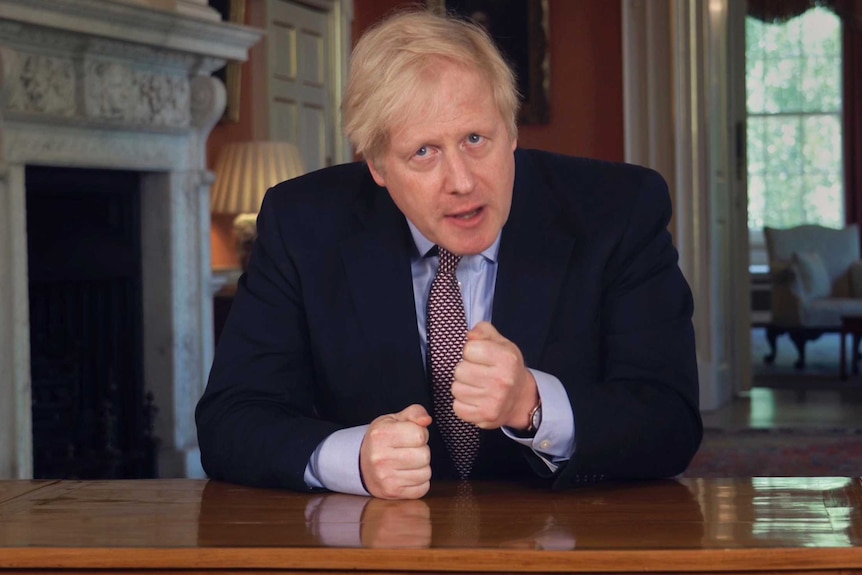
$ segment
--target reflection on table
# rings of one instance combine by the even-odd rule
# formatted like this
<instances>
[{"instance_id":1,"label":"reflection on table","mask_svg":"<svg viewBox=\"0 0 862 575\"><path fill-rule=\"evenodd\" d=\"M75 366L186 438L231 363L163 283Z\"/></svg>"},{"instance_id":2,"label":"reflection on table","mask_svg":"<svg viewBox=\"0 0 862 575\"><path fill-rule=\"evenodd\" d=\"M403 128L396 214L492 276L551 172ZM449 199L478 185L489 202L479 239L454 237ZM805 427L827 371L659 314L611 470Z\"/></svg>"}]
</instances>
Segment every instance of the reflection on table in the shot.
<instances>
[{"instance_id":1,"label":"reflection on table","mask_svg":"<svg viewBox=\"0 0 862 575\"><path fill-rule=\"evenodd\" d=\"M248 488L224 483L188 480L0 482L0 568L247 569L255 568L406 571L447 570L447 560L463 571L711 571L799 569L839 570L862 569L862 480L847 478L758 478L733 480L695 479L603 484L566 491L551 491L533 486L483 482L434 484L428 496L418 501L388 501L333 493L308 493Z\"/></svg>"}]
</instances>

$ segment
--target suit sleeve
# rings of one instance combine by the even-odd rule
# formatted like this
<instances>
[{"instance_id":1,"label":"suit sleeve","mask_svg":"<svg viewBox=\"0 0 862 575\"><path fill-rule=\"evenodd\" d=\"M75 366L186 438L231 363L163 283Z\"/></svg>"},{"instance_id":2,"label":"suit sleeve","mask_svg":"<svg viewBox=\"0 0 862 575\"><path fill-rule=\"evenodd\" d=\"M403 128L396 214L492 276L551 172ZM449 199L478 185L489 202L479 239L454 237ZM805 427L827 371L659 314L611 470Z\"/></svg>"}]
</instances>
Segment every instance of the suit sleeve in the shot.
<instances>
[{"instance_id":1,"label":"suit sleeve","mask_svg":"<svg viewBox=\"0 0 862 575\"><path fill-rule=\"evenodd\" d=\"M210 477L254 486L287 487L299 490L308 490L303 478L310 456L323 440L342 426L315 418L312 381L314 369L302 294L302 286L295 262L282 239L281 222L276 214L278 195L270 191L264 200L258 220L258 235L247 271L239 280L237 293L220 339L206 390L197 407L196 418L203 467Z\"/></svg>"},{"instance_id":2,"label":"suit sleeve","mask_svg":"<svg viewBox=\"0 0 862 575\"><path fill-rule=\"evenodd\" d=\"M655 172L643 170L642 182L624 210L620 210L625 223L617 241L606 262L600 297L597 379L567 386L573 410L576 433L575 454L557 477L555 488L612 478L624 479L669 477L683 472L699 446L702 435L695 343L692 321L693 301L690 289L678 265L678 255L667 227L671 213L670 199L665 181ZM578 373L569 373L570 378L577 379Z\"/></svg>"}]
</instances>

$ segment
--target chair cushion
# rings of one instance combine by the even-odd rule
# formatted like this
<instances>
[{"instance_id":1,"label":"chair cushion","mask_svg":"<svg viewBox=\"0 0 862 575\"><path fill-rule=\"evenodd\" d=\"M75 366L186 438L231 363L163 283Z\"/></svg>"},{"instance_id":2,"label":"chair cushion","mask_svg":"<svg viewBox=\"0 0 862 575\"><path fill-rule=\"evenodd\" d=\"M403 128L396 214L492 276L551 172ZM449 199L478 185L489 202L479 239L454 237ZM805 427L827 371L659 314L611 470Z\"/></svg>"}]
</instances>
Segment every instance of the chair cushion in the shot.
<instances>
[{"instance_id":1,"label":"chair cushion","mask_svg":"<svg viewBox=\"0 0 862 575\"><path fill-rule=\"evenodd\" d=\"M800 277L805 298L817 298L828 297L831 293L832 287L830 278L824 262L819 253L810 251L793 252L791 259L792 264L796 269Z\"/></svg>"},{"instance_id":2,"label":"chair cushion","mask_svg":"<svg viewBox=\"0 0 862 575\"><path fill-rule=\"evenodd\" d=\"M860 237L859 228L856 224L840 229L808 224L785 229L764 227L764 236L770 264L777 261L783 261L789 264L794 252L817 252L823 261L831 282L831 297L849 297L850 291L848 268L851 263L860 259Z\"/></svg>"}]
</instances>

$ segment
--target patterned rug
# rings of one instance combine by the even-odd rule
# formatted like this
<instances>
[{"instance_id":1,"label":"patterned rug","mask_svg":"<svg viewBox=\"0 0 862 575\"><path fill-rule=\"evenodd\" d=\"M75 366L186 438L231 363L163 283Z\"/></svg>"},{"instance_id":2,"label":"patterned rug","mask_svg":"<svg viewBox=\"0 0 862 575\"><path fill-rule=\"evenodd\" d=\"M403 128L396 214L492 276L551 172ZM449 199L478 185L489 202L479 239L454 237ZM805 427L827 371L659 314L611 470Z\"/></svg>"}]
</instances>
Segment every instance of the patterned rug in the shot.
<instances>
[{"instance_id":1,"label":"patterned rug","mask_svg":"<svg viewBox=\"0 0 862 575\"><path fill-rule=\"evenodd\" d=\"M826 428L802 430L789 428L769 429L747 428L722 429L710 428L705 431L701 447L684 475L688 477L722 477L839 476L862 477L862 421L853 429L838 429ZM799 371L792 365L798 357L795 348L786 335L778 339L776 360L771 366L763 363L763 357L769 350L764 328L753 328L751 335L753 383L755 387L792 390L804 397L806 392L821 391L840 392L845 399L856 401L862 391L862 379L857 374L842 382L839 377L840 337L836 334L825 334L806 345L806 369Z\"/></svg>"},{"instance_id":2,"label":"patterned rug","mask_svg":"<svg viewBox=\"0 0 862 575\"><path fill-rule=\"evenodd\" d=\"M833 476L862 477L862 433L858 430L847 432L810 432L758 430L724 431L706 430L701 447L685 474L686 477L762 477L795 476L800 477Z\"/></svg>"}]
</instances>

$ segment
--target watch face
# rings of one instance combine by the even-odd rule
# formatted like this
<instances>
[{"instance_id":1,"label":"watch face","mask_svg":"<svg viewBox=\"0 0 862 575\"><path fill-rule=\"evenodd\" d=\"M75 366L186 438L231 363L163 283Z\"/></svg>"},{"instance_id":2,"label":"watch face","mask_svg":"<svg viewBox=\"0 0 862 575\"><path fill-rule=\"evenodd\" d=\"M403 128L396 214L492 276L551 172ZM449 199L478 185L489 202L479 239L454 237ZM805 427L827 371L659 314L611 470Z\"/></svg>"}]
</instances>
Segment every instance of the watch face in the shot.
<instances>
[{"instance_id":1,"label":"watch face","mask_svg":"<svg viewBox=\"0 0 862 575\"><path fill-rule=\"evenodd\" d=\"M535 431L540 426L542 419L542 409L540 405L534 412L532 416L532 427Z\"/></svg>"}]
</instances>

